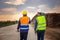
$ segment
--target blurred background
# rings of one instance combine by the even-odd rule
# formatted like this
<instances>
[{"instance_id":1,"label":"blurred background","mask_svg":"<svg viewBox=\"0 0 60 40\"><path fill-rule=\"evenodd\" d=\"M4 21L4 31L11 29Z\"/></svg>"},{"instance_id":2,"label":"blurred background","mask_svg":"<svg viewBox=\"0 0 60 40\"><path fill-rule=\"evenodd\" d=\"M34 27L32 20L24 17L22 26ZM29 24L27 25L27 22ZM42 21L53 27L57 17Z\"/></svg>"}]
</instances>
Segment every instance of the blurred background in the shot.
<instances>
[{"instance_id":1,"label":"blurred background","mask_svg":"<svg viewBox=\"0 0 60 40\"><path fill-rule=\"evenodd\" d=\"M9 26L10 25L16 24L16 25L13 26L17 26L17 23L18 23L20 17L22 17L22 12L23 10L27 10L28 13L28 15L30 17L30 20L31 20L32 24L31 24L34 27L34 21L36 17L37 12L44 13L46 14L46 20L47 20L47 27L49 27L47 31L46 34L48 34L50 36L50 34L52 35L51 37L53 36L53 37L56 37L54 39L49 37L49 39L51 39L51 40L60 40L59 36L60 37L60 31L59 31L60 30L60 0L0 0L0 30L3 30L3 29L1 29L2 27L6 27L6 26L12 27L12 26ZM5 38L1 35L2 31L0 31L0 36L2 36L2 38L0 38L2 40ZM51 27L53 31L50 30ZM14 30L14 27L13 27ZM49 33L51 33L49 34ZM53 34L55 34L53 35ZM4 29L5 30L5 29ZM7 30L7 29L6 29ZM54 30L53 30L54 29ZM51 32L50 31L51 31ZM3 38L3 39L2 38ZM6 39L7 40L7 39ZM12 39L11 40L12 40Z\"/></svg>"},{"instance_id":2,"label":"blurred background","mask_svg":"<svg viewBox=\"0 0 60 40\"><path fill-rule=\"evenodd\" d=\"M24 10L27 10L28 11L28 15L32 20L32 18L37 12L50 13L60 13L60 0L0 0L0 21L7 21L8 20L12 21L19 20L20 16L22 16L21 12Z\"/></svg>"},{"instance_id":3,"label":"blurred background","mask_svg":"<svg viewBox=\"0 0 60 40\"><path fill-rule=\"evenodd\" d=\"M22 13L20 13L24 10L27 10L28 14L29 18L30 16L31 21L32 19L37 13L38 12L42 12L46 14L49 14L47 13L55 15L54 14L54 13L59 14L60 12L60 0L0 0L0 21L18 21L19 19L22 15ZM58 15L58 17L59 17L59 16Z\"/></svg>"}]
</instances>

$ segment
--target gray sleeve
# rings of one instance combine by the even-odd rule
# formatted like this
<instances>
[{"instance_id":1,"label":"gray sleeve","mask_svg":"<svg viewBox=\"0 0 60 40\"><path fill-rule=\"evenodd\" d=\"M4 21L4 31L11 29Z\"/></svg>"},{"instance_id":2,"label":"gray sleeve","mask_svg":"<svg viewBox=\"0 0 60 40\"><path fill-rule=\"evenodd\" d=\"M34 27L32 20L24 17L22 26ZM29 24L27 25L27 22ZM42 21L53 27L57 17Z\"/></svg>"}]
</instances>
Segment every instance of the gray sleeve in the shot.
<instances>
[{"instance_id":1,"label":"gray sleeve","mask_svg":"<svg viewBox=\"0 0 60 40\"><path fill-rule=\"evenodd\" d=\"M34 29L36 32L37 24L38 24L36 18L35 21L35 25Z\"/></svg>"}]
</instances>

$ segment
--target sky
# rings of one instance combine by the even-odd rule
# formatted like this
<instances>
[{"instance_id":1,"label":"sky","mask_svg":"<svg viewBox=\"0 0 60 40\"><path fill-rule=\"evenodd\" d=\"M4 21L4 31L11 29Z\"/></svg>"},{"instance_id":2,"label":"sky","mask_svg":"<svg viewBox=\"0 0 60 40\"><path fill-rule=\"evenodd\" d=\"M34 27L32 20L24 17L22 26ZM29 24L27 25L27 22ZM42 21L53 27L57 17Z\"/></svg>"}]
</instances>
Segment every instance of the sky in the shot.
<instances>
[{"instance_id":1,"label":"sky","mask_svg":"<svg viewBox=\"0 0 60 40\"><path fill-rule=\"evenodd\" d=\"M13 20L19 20L19 19L22 15L22 11L25 10L27 10L28 14L28 16L32 19L33 16L38 12L51 13L55 13L53 12L60 13L60 0L0 0L0 21Z\"/></svg>"}]
</instances>

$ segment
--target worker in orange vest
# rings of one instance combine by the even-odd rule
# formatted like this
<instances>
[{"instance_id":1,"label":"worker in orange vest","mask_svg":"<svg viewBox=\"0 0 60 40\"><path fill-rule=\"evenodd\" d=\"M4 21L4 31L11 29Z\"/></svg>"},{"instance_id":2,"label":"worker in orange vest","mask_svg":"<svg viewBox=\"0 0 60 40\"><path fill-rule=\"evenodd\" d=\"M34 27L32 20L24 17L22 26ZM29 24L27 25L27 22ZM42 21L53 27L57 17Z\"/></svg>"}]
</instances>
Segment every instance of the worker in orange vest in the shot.
<instances>
[{"instance_id":1,"label":"worker in orange vest","mask_svg":"<svg viewBox=\"0 0 60 40\"><path fill-rule=\"evenodd\" d=\"M27 15L27 11L24 10L22 13L23 15L24 16L20 18L19 21L17 29L18 32L19 30L20 28L20 40L27 40L28 33L29 27L30 19Z\"/></svg>"}]
</instances>

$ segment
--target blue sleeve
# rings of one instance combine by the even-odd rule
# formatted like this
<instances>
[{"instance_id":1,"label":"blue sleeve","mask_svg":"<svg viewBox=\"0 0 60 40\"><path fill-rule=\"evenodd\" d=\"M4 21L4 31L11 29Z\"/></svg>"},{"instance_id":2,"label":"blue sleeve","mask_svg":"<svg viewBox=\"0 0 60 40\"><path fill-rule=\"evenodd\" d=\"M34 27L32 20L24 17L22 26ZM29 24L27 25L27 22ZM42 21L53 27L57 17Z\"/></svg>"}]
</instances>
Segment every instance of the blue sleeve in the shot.
<instances>
[{"instance_id":1,"label":"blue sleeve","mask_svg":"<svg viewBox=\"0 0 60 40\"><path fill-rule=\"evenodd\" d=\"M37 27L38 22L37 24L37 20L35 20L35 29L34 27L35 31Z\"/></svg>"},{"instance_id":2,"label":"blue sleeve","mask_svg":"<svg viewBox=\"0 0 60 40\"><path fill-rule=\"evenodd\" d=\"M19 29L20 25L20 21L19 20L17 29Z\"/></svg>"}]
</instances>

